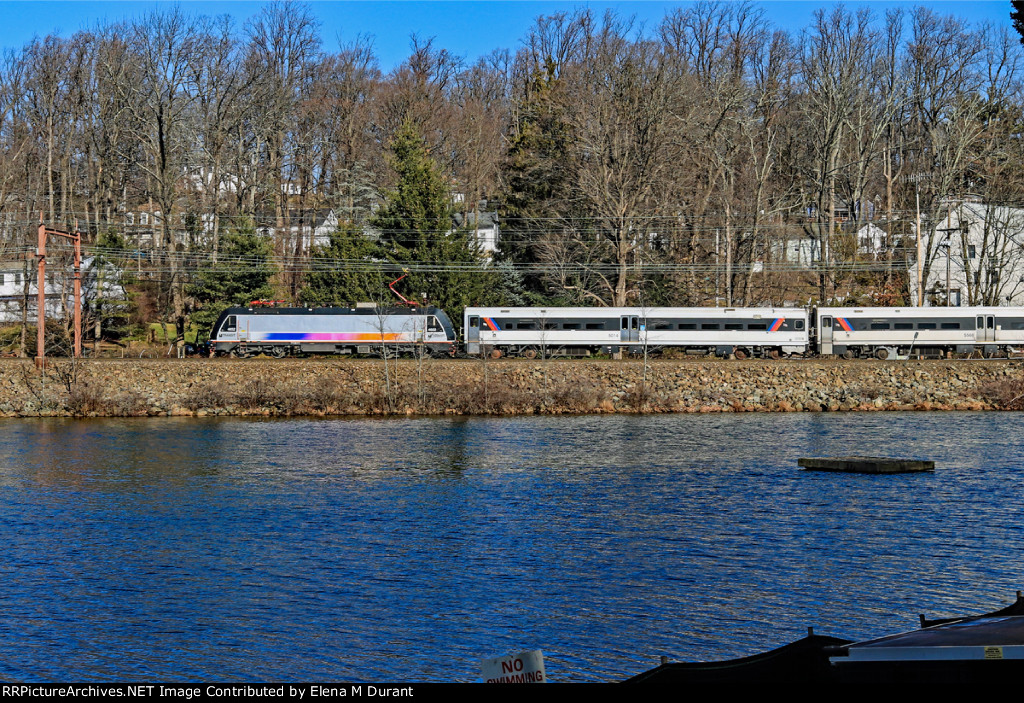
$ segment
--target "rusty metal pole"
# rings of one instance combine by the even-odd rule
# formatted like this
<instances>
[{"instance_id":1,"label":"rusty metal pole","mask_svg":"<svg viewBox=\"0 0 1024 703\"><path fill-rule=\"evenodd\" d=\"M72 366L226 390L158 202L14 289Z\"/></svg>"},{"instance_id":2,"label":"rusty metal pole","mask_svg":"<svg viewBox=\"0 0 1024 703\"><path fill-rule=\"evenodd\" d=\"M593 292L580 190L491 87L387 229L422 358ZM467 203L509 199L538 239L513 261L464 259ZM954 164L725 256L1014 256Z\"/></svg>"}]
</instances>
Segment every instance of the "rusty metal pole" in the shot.
<instances>
[{"instance_id":1,"label":"rusty metal pole","mask_svg":"<svg viewBox=\"0 0 1024 703\"><path fill-rule=\"evenodd\" d=\"M74 243L74 303L75 307L74 312L74 358L80 358L82 354L82 334L81 319L82 311L81 288L81 233L78 228L78 224L76 220L75 227L75 231L73 239Z\"/></svg>"},{"instance_id":2,"label":"rusty metal pole","mask_svg":"<svg viewBox=\"0 0 1024 703\"><path fill-rule=\"evenodd\" d=\"M38 229L37 255L38 261L37 288L37 355L35 361L36 367L42 369L45 365L45 270L46 248L46 228L43 222L43 215L40 211L40 223Z\"/></svg>"}]
</instances>

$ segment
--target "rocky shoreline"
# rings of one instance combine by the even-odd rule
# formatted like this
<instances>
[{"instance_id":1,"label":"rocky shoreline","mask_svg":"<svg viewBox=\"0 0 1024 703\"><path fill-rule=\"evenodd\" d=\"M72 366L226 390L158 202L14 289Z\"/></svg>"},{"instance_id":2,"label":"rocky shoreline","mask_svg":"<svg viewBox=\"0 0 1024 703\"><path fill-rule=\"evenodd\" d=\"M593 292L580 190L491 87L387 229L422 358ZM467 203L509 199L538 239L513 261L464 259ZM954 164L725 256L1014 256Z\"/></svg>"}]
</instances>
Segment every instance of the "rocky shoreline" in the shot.
<instances>
[{"instance_id":1,"label":"rocky shoreline","mask_svg":"<svg viewBox=\"0 0 1024 703\"><path fill-rule=\"evenodd\" d=\"M65 416L376 415L551 414L634 412L789 412L1019 409L1024 395L1024 365L1020 360L908 361L897 362L818 360L745 361L699 360L610 361L586 360L520 361L438 360L385 362L372 359L272 359L243 360L50 360L45 374L38 373L30 360L0 360L0 417Z\"/></svg>"}]
</instances>

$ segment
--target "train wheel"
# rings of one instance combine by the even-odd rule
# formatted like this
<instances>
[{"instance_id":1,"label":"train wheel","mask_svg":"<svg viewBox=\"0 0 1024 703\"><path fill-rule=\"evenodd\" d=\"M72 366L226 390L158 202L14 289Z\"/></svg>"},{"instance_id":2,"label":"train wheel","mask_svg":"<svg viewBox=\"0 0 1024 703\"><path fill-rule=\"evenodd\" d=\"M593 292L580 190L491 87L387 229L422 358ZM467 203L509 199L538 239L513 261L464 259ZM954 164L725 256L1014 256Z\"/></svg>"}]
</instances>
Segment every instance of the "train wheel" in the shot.
<instances>
[{"instance_id":1,"label":"train wheel","mask_svg":"<svg viewBox=\"0 0 1024 703\"><path fill-rule=\"evenodd\" d=\"M537 351L534 349L528 349L523 352L523 357L527 359L532 360L537 357Z\"/></svg>"},{"instance_id":2,"label":"train wheel","mask_svg":"<svg viewBox=\"0 0 1024 703\"><path fill-rule=\"evenodd\" d=\"M283 358L288 356L288 348L284 346L275 346L270 350L270 355L275 358Z\"/></svg>"},{"instance_id":3,"label":"train wheel","mask_svg":"<svg viewBox=\"0 0 1024 703\"><path fill-rule=\"evenodd\" d=\"M735 349L733 353L736 360L744 360L748 358L748 352L744 349Z\"/></svg>"},{"instance_id":4,"label":"train wheel","mask_svg":"<svg viewBox=\"0 0 1024 703\"><path fill-rule=\"evenodd\" d=\"M875 357L880 360L885 360L889 358L889 353L887 349L883 348L879 348L875 350Z\"/></svg>"},{"instance_id":5,"label":"train wheel","mask_svg":"<svg viewBox=\"0 0 1024 703\"><path fill-rule=\"evenodd\" d=\"M489 354L490 358L495 359L500 359L503 355L501 349L492 349Z\"/></svg>"},{"instance_id":6,"label":"train wheel","mask_svg":"<svg viewBox=\"0 0 1024 703\"><path fill-rule=\"evenodd\" d=\"M855 358L855 355L852 349L847 349L842 353L842 357L847 360L851 360Z\"/></svg>"},{"instance_id":7,"label":"train wheel","mask_svg":"<svg viewBox=\"0 0 1024 703\"><path fill-rule=\"evenodd\" d=\"M778 349L773 349L768 352L768 357L773 360L778 360L780 357L780 353Z\"/></svg>"}]
</instances>

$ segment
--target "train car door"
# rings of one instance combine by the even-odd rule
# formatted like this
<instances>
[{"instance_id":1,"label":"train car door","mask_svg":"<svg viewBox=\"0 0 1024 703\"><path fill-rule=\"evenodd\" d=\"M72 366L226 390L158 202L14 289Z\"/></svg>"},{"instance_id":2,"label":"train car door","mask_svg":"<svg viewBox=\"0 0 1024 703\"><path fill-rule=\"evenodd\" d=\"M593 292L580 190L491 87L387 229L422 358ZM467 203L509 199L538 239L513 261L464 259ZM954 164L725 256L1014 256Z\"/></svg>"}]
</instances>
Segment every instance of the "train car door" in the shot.
<instances>
[{"instance_id":1,"label":"train car door","mask_svg":"<svg viewBox=\"0 0 1024 703\"><path fill-rule=\"evenodd\" d=\"M639 322L639 316L631 315L625 315L620 317L620 341L625 342L631 342L638 343L640 327Z\"/></svg>"},{"instance_id":2,"label":"train car door","mask_svg":"<svg viewBox=\"0 0 1024 703\"><path fill-rule=\"evenodd\" d=\"M818 329L820 348L821 355L831 355L833 352L833 318L830 316L822 316L820 319L819 329Z\"/></svg>"},{"instance_id":3,"label":"train car door","mask_svg":"<svg viewBox=\"0 0 1024 703\"><path fill-rule=\"evenodd\" d=\"M476 354L480 353L479 343L480 339L479 333L480 319L479 315L469 315L465 332L466 346L466 354Z\"/></svg>"},{"instance_id":4,"label":"train car door","mask_svg":"<svg viewBox=\"0 0 1024 703\"><path fill-rule=\"evenodd\" d=\"M976 342L991 343L995 341L995 319L994 315L978 315L977 319Z\"/></svg>"}]
</instances>

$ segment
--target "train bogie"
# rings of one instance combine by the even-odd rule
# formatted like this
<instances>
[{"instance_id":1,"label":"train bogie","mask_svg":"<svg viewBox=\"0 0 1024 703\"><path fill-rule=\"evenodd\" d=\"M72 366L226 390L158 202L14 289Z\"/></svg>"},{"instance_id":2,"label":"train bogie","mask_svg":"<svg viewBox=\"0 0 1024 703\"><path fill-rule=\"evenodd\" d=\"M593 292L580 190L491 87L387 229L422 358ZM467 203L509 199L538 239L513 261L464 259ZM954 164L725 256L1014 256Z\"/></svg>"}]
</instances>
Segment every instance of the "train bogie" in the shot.
<instances>
[{"instance_id":1,"label":"train bogie","mask_svg":"<svg viewBox=\"0 0 1024 703\"><path fill-rule=\"evenodd\" d=\"M278 358L299 353L332 354L375 354L386 350L395 353L454 355L456 341L454 327L444 311L434 307L412 308L378 308L368 307L346 308L237 308L226 309L218 319L211 333L211 346L215 353L246 357L262 353Z\"/></svg>"}]
</instances>

